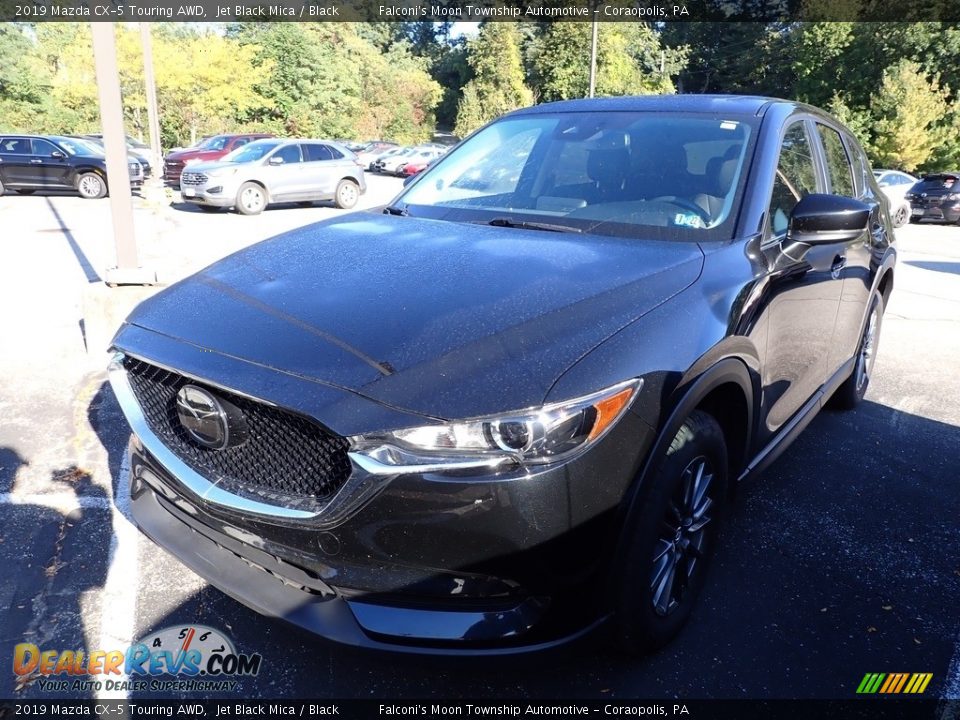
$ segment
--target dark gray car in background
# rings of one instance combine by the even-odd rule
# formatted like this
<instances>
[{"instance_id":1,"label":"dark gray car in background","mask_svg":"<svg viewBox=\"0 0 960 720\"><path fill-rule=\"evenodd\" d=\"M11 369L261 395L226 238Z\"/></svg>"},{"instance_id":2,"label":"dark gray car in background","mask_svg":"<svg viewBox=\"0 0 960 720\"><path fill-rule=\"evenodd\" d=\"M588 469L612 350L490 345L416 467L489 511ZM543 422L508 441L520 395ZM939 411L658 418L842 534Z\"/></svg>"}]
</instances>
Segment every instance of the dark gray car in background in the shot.
<instances>
[{"instance_id":1,"label":"dark gray car in background","mask_svg":"<svg viewBox=\"0 0 960 720\"><path fill-rule=\"evenodd\" d=\"M132 510L141 530L217 587L255 609L342 643L422 653L493 654L552 648L606 625L610 639L634 653L659 648L678 633L694 607L733 487L770 464L831 398L839 407L854 408L869 387L884 309L893 289L895 257L888 208L859 143L835 118L804 104L754 97L669 96L568 101L514 112L477 131L412 182L390 206L300 228L238 252L146 301L131 314L115 338L111 382L134 432L130 447Z\"/></svg>"}]
</instances>

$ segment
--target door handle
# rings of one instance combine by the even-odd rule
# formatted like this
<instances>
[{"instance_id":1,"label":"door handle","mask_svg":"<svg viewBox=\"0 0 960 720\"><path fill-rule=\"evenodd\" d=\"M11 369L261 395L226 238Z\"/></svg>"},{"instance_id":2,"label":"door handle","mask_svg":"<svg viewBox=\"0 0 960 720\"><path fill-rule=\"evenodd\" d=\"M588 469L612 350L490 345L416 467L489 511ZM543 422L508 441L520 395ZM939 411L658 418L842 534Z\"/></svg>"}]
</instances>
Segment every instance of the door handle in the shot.
<instances>
[{"instance_id":1,"label":"door handle","mask_svg":"<svg viewBox=\"0 0 960 720\"><path fill-rule=\"evenodd\" d=\"M32 164L41 164L43 161L40 159L31 159L30 162Z\"/></svg>"}]
</instances>

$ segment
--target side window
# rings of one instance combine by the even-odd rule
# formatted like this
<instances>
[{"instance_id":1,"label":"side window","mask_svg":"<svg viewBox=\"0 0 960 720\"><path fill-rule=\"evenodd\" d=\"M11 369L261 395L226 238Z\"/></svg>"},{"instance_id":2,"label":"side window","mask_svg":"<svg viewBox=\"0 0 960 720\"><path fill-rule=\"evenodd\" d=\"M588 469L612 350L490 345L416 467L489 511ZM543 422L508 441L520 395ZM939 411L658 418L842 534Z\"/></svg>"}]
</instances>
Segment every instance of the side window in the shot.
<instances>
[{"instance_id":1,"label":"side window","mask_svg":"<svg viewBox=\"0 0 960 720\"><path fill-rule=\"evenodd\" d=\"M816 170L812 155L810 142L803 122L796 122L787 131L783 139L776 173L768 218L771 234L777 236L784 234L787 229L791 212L800 199L809 194L817 192Z\"/></svg>"},{"instance_id":2,"label":"side window","mask_svg":"<svg viewBox=\"0 0 960 720\"><path fill-rule=\"evenodd\" d=\"M48 157L50 157L57 149L53 144L45 140L37 139L33 139L32 142L33 150L33 154Z\"/></svg>"},{"instance_id":3,"label":"side window","mask_svg":"<svg viewBox=\"0 0 960 720\"><path fill-rule=\"evenodd\" d=\"M343 152L342 154L338 149L334 147L326 146L331 155L333 159L340 159L344 158Z\"/></svg>"},{"instance_id":4,"label":"side window","mask_svg":"<svg viewBox=\"0 0 960 720\"><path fill-rule=\"evenodd\" d=\"M304 161L309 162L330 160L334 158L329 148L323 144L311 143L303 146L305 156Z\"/></svg>"},{"instance_id":5,"label":"side window","mask_svg":"<svg viewBox=\"0 0 960 720\"><path fill-rule=\"evenodd\" d=\"M822 141L829 176L832 194L850 197L856 197L850 165L840 134L833 128L817 123L817 129Z\"/></svg>"},{"instance_id":6,"label":"side window","mask_svg":"<svg viewBox=\"0 0 960 720\"><path fill-rule=\"evenodd\" d=\"M246 137L236 138L232 146L232 149L236 149L245 145L249 143L251 139Z\"/></svg>"},{"instance_id":7,"label":"side window","mask_svg":"<svg viewBox=\"0 0 960 720\"><path fill-rule=\"evenodd\" d=\"M274 156L282 159L284 164L299 163L301 162L300 146L297 144L292 144L281 147Z\"/></svg>"},{"instance_id":8,"label":"side window","mask_svg":"<svg viewBox=\"0 0 960 720\"><path fill-rule=\"evenodd\" d=\"M24 138L7 138L0 141L0 153L18 155L27 155L31 153L30 144L29 140Z\"/></svg>"}]
</instances>

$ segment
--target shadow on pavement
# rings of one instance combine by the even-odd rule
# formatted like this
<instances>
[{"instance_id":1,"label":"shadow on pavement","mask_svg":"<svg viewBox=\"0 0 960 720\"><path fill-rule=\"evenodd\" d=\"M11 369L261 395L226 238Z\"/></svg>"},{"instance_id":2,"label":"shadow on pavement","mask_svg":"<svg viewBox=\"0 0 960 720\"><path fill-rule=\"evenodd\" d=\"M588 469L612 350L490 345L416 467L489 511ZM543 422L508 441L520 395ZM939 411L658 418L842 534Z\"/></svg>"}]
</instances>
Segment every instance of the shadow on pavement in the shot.
<instances>
[{"instance_id":1,"label":"shadow on pavement","mask_svg":"<svg viewBox=\"0 0 960 720\"><path fill-rule=\"evenodd\" d=\"M0 674L0 697L19 699L58 696L42 689L42 679L30 662L39 659L38 651L55 650L98 649L99 642L88 622L91 617L99 619L97 600L87 592L102 588L106 579L111 538L110 515L105 492L95 484L90 474L74 465L54 471L45 487L51 488L50 505L43 504L44 495L27 496L31 502L10 502L3 505L3 532L0 541L0 566L5 570L0 585L0 646L7 662L7 670ZM10 448L0 448L4 485L16 474L16 462L25 465ZM13 673L14 650L17 644L30 644L36 647L24 656L24 674ZM67 696L80 698L93 696L92 689L78 689ZM75 502L61 502L64 495L73 495ZM73 676L65 675L57 679L76 680ZM15 496L16 482L9 492Z\"/></svg>"},{"instance_id":2,"label":"shadow on pavement","mask_svg":"<svg viewBox=\"0 0 960 720\"><path fill-rule=\"evenodd\" d=\"M951 274L956 274L960 275L960 262L942 261L921 261L907 260L905 264L927 270Z\"/></svg>"},{"instance_id":3,"label":"shadow on pavement","mask_svg":"<svg viewBox=\"0 0 960 720\"><path fill-rule=\"evenodd\" d=\"M60 228L62 233L82 270L86 277L88 283L97 283L102 282L102 279L96 271L68 228L51 200L47 198L46 203L50 211L54 216Z\"/></svg>"}]
</instances>

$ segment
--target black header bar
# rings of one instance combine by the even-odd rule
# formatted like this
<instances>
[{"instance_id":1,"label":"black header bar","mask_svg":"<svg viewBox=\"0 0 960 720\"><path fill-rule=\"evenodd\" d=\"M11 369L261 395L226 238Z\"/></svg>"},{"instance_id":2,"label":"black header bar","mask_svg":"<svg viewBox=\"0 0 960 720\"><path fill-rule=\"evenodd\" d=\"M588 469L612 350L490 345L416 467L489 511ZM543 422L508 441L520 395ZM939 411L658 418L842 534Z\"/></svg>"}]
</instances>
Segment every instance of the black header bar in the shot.
<instances>
[{"instance_id":1,"label":"black header bar","mask_svg":"<svg viewBox=\"0 0 960 720\"><path fill-rule=\"evenodd\" d=\"M699 21L726 22L861 21L911 22L916 21L960 21L960 3L955 0L929 0L904 4L896 0L729 0L474 0L0 0L0 20L28 22L74 21L95 22L211 22L262 21L316 22L333 21L360 22L444 21L463 22L496 21L654 22L658 23Z\"/></svg>"},{"instance_id":2,"label":"black header bar","mask_svg":"<svg viewBox=\"0 0 960 720\"><path fill-rule=\"evenodd\" d=\"M81 716L131 719L156 717L222 719L264 717L276 719L291 718L340 718L360 720L379 718L434 720L441 718L529 718L671 718L677 720L782 720L870 719L927 720L957 717L960 701L884 697L832 701L820 700L621 700L617 699L521 700L327 700L155 700L103 701L81 700L0 700L0 718L52 718Z\"/></svg>"}]
</instances>

